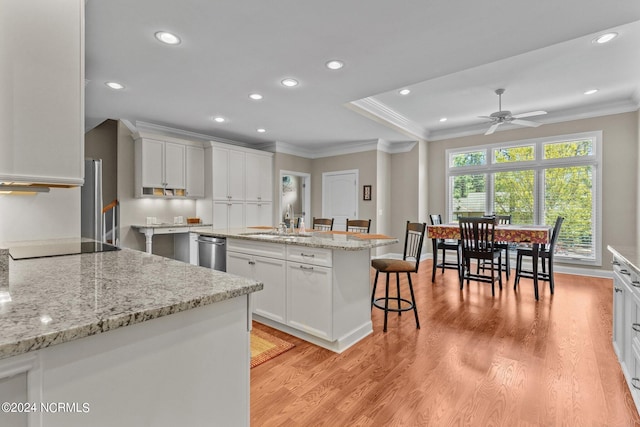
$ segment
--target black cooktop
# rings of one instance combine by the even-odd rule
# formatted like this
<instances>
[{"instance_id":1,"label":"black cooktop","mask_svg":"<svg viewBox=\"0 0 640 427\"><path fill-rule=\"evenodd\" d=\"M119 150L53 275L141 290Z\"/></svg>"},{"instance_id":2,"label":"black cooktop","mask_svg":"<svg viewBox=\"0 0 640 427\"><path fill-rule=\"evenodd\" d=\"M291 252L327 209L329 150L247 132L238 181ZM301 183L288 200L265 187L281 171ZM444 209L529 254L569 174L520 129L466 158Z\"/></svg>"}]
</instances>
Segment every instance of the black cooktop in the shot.
<instances>
[{"instance_id":1,"label":"black cooktop","mask_svg":"<svg viewBox=\"0 0 640 427\"><path fill-rule=\"evenodd\" d=\"M98 242L81 242L66 242L46 244L21 246L16 246L9 249L10 254L13 260L17 260L68 255L114 251L119 250L118 247L104 243Z\"/></svg>"}]
</instances>

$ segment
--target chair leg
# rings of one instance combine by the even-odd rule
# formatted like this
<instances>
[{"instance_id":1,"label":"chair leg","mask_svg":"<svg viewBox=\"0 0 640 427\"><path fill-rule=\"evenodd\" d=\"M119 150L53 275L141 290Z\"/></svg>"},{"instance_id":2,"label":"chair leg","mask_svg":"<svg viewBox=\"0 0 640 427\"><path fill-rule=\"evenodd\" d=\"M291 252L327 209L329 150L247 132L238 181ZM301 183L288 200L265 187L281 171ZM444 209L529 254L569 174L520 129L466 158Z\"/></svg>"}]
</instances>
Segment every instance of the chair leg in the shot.
<instances>
[{"instance_id":1,"label":"chair leg","mask_svg":"<svg viewBox=\"0 0 640 427\"><path fill-rule=\"evenodd\" d=\"M554 292L554 280L553 263L551 258L549 258L548 268L550 292L552 295Z\"/></svg>"},{"instance_id":2,"label":"chair leg","mask_svg":"<svg viewBox=\"0 0 640 427\"><path fill-rule=\"evenodd\" d=\"M522 255L518 253L517 255L516 262L516 274L514 282L514 290L516 290L517 286L518 286L520 277L522 260Z\"/></svg>"},{"instance_id":3,"label":"chair leg","mask_svg":"<svg viewBox=\"0 0 640 427\"><path fill-rule=\"evenodd\" d=\"M502 289L502 254L501 251L498 260L498 275L499 287L501 291Z\"/></svg>"},{"instance_id":4,"label":"chair leg","mask_svg":"<svg viewBox=\"0 0 640 427\"><path fill-rule=\"evenodd\" d=\"M374 299L375 299L375 295L378 279L379 272L377 269L375 277L374 282L371 299L371 309L373 309Z\"/></svg>"},{"instance_id":5,"label":"chair leg","mask_svg":"<svg viewBox=\"0 0 640 427\"><path fill-rule=\"evenodd\" d=\"M511 269L510 264L510 260L509 251L508 247L505 249L505 253L506 259L505 258L506 274L507 280L509 280L510 276L510 271Z\"/></svg>"},{"instance_id":6,"label":"chair leg","mask_svg":"<svg viewBox=\"0 0 640 427\"><path fill-rule=\"evenodd\" d=\"M399 274L400 273L396 272L396 280L397 296L397 300L398 310L400 310L401 306L400 295L400 281ZM398 311L398 315L401 316L401 311Z\"/></svg>"},{"instance_id":7,"label":"chair leg","mask_svg":"<svg viewBox=\"0 0 640 427\"><path fill-rule=\"evenodd\" d=\"M491 265L491 275L492 279L491 284L492 292L492 296L495 296L495 264L492 260ZM478 263L480 262L478 259ZM501 280L501 279L502 278L498 279Z\"/></svg>"},{"instance_id":8,"label":"chair leg","mask_svg":"<svg viewBox=\"0 0 640 427\"><path fill-rule=\"evenodd\" d=\"M418 319L417 307L411 278L410 273L407 273L408 279L409 288L411 296L416 323L416 328L420 330L419 317Z\"/></svg>"},{"instance_id":9,"label":"chair leg","mask_svg":"<svg viewBox=\"0 0 640 427\"><path fill-rule=\"evenodd\" d=\"M442 252L442 262L441 266L442 274L444 274L446 262L446 251L443 247Z\"/></svg>"},{"instance_id":10,"label":"chair leg","mask_svg":"<svg viewBox=\"0 0 640 427\"><path fill-rule=\"evenodd\" d=\"M437 255L438 253L436 241L435 239L432 239L432 249L433 257L432 276L431 281L434 282L437 269Z\"/></svg>"},{"instance_id":11,"label":"chair leg","mask_svg":"<svg viewBox=\"0 0 640 427\"><path fill-rule=\"evenodd\" d=\"M389 294L389 273L386 273L386 282L385 299L384 320L383 332L387 332L387 320L388 314Z\"/></svg>"}]
</instances>

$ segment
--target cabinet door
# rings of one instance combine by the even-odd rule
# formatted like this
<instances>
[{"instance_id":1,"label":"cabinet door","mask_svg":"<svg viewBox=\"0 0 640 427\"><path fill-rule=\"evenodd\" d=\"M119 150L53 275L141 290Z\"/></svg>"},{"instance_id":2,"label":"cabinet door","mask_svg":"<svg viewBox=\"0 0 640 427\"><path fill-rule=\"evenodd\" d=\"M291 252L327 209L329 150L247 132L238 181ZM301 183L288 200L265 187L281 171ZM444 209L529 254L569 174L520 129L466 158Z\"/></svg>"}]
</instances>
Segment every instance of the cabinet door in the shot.
<instances>
[{"instance_id":1,"label":"cabinet door","mask_svg":"<svg viewBox=\"0 0 640 427\"><path fill-rule=\"evenodd\" d=\"M141 166L142 170L142 187L155 187L160 188L164 186L165 184L163 169L164 161L164 142L150 139L142 139L140 143L142 148Z\"/></svg>"},{"instance_id":2,"label":"cabinet door","mask_svg":"<svg viewBox=\"0 0 640 427\"><path fill-rule=\"evenodd\" d=\"M187 146L186 149L186 196L192 198L204 198L204 149L199 147Z\"/></svg>"},{"instance_id":3,"label":"cabinet door","mask_svg":"<svg viewBox=\"0 0 640 427\"><path fill-rule=\"evenodd\" d=\"M287 324L292 327L327 340L333 341L332 322L332 269L318 266L287 261Z\"/></svg>"},{"instance_id":4,"label":"cabinet door","mask_svg":"<svg viewBox=\"0 0 640 427\"><path fill-rule=\"evenodd\" d=\"M213 200L228 200L229 193L228 189L229 171L229 150L216 147L212 147L212 178Z\"/></svg>"},{"instance_id":5,"label":"cabinet door","mask_svg":"<svg viewBox=\"0 0 640 427\"><path fill-rule=\"evenodd\" d=\"M255 313L285 324L286 314L286 263L283 259L278 259L259 257L254 258L256 273L254 279L262 281L264 285L263 290L255 293L254 304L253 309Z\"/></svg>"},{"instance_id":6,"label":"cabinet door","mask_svg":"<svg viewBox=\"0 0 640 427\"><path fill-rule=\"evenodd\" d=\"M228 202L213 202L213 229L224 229L228 228L229 209Z\"/></svg>"},{"instance_id":7,"label":"cabinet door","mask_svg":"<svg viewBox=\"0 0 640 427\"><path fill-rule=\"evenodd\" d=\"M235 200L237 201L245 199L244 189L245 183L245 153L237 151L231 150L229 151L228 180L228 194L231 200Z\"/></svg>"},{"instance_id":8,"label":"cabinet door","mask_svg":"<svg viewBox=\"0 0 640 427\"><path fill-rule=\"evenodd\" d=\"M0 181L34 182L55 184L82 185L84 178L84 34L84 1L76 0L51 2L47 0L0 0L0 136Z\"/></svg>"},{"instance_id":9,"label":"cabinet door","mask_svg":"<svg viewBox=\"0 0 640 427\"><path fill-rule=\"evenodd\" d=\"M239 202L237 203L229 203L228 206L229 211L228 212L228 228L241 228L245 226L244 211L244 203Z\"/></svg>"},{"instance_id":10,"label":"cabinet door","mask_svg":"<svg viewBox=\"0 0 640 427\"><path fill-rule=\"evenodd\" d=\"M272 220L272 203L251 202L247 202L245 206L245 226L249 227L254 226L269 226L273 225Z\"/></svg>"},{"instance_id":11,"label":"cabinet door","mask_svg":"<svg viewBox=\"0 0 640 427\"><path fill-rule=\"evenodd\" d=\"M624 362L625 352L625 344L624 339L625 335L624 331L625 317L625 286L622 279L617 272L614 275L613 298L613 324L612 337L614 350L621 362Z\"/></svg>"},{"instance_id":12,"label":"cabinet door","mask_svg":"<svg viewBox=\"0 0 640 427\"><path fill-rule=\"evenodd\" d=\"M245 195L247 201L272 201L272 195L273 191L272 186L272 157L250 153L246 153L246 178Z\"/></svg>"},{"instance_id":13,"label":"cabinet door","mask_svg":"<svg viewBox=\"0 0 640 427\"><path fill-rule=\"evenodd\" d=\"M165 157L164 155L165 163L165 181L167 188L174 189L186 189L185 180L185 166L186 148L184 145L167 142L165 144Z\"/></svg>"}]
</instances>

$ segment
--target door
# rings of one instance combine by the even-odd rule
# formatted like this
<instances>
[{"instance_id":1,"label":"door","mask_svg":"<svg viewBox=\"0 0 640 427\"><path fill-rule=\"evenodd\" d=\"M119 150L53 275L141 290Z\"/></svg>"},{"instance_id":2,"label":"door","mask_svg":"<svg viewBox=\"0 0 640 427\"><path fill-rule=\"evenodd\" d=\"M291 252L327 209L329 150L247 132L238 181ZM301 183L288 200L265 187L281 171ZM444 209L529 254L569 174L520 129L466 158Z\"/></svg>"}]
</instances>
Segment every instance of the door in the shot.
<instances>
[{"instance_id":1,"label":"door","mask_svg":"<svg viewBox=\"0 0 640 427\"><path fill-rule=\"evenodd\" d=\"M358 218L358 170L351 170L349 171L344 171L323 173L323 199L322 216L326 218L334 218L333 230L346 230L346 219L350 218L354 219Z\"/></svg>"}]
</instances>

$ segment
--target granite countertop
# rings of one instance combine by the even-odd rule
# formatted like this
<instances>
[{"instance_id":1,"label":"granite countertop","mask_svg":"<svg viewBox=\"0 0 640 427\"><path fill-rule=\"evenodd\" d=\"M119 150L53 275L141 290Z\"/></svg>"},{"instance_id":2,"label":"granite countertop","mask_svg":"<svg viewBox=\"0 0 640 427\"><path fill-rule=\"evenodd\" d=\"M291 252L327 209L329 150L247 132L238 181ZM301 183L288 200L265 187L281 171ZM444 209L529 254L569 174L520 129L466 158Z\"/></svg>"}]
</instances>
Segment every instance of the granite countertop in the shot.
<instances>
[{"instance_id":1,"label":"granite countertop","mask_svg":"<svg viewBox=\"0 0 640 427\"><path fill-rule=\"evenodd\" d=\"M191 228L196 227L211 227L213 224L208 224L196 223L198 224L180 223L177 224L173 223L155 223L157 224L139 225L131 225L131 227L139 229L146 228L164 228L183 227L187 227Z\"/></svg>"},{"instance_id":2,"label":"granite countertop","mask_svg":"<svg viewBox=\"0 0 640 427\"><path fill-rule=\"evenodd\" d=\"M0 359L20 354L92 335L251 293L263 289L262 283L221 272L130 249L122 249L118 251L9 261L8 287L5 279L0 284Z\"/></svg>"},{"instance_id":3,"label":"granite countertop","mask_svg":"<svg viewBox=\"0 0 640 427\"><path fill-rule=\"evenodd\" d=\"M205 236L222 237L228 238L295 245L311 247L354 251L371 249L376 247L394 244L399 240L395 238L366 238L365 235L358 236L358 234L342 232L328 232L312 231L307 233L301 234L294 233L290 234L280 234L276 233L269 227L251 227L231 229L213 229L210 227L193 228L191 231ZM373 233L370 237L376 237Z\"/></svg>"},{"instance_id":4,"label":"granite countertop","mask_svg":"<svg viewBox=\"0 0 640 427\"><path fill-rule=\"evenodd\" d=\"M607 248L610 252L617 256L621 258L631 267L636 271L636 273L640 274L640 251L638 247L626 246L616 246L615 248L609 245Z\"/></svg>"}]
</instances>

